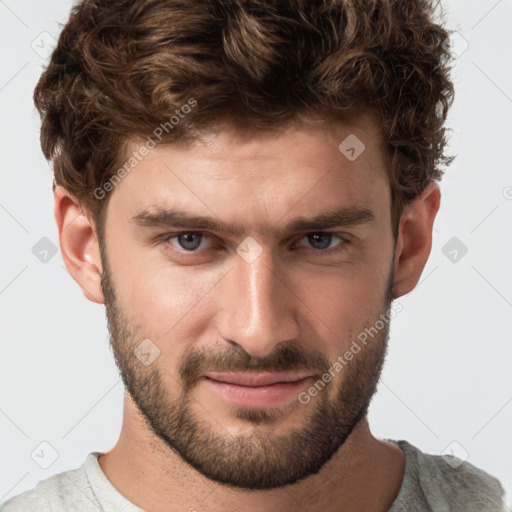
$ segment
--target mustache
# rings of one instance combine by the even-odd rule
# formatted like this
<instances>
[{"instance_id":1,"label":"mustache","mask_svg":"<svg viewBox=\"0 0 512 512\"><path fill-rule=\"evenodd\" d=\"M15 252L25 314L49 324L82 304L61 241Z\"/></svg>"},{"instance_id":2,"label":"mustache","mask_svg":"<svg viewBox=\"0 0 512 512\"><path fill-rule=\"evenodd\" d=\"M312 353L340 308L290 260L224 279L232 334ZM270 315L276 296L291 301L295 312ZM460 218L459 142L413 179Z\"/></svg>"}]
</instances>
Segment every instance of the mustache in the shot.
<instances>
[{"instance_id":1,"label":"mustache","mask_svg":"<svg viewBox=\"0 0 512 512\"><path fill-rule=\"evenodd\" d=\"M306 370L314 372L315 376L320 376L330 368L330 363L327 357L322 353L305 349L291 344L278 344L275 349L269 356L263 357L252 356L239 345L229 350L221 352L214 349L209 349L193 352L184 357L179 368L179 373L185 390L189 389L204 374L208 372L235 372L254 371L252 372Z\"/></svg>"}]
</instances>

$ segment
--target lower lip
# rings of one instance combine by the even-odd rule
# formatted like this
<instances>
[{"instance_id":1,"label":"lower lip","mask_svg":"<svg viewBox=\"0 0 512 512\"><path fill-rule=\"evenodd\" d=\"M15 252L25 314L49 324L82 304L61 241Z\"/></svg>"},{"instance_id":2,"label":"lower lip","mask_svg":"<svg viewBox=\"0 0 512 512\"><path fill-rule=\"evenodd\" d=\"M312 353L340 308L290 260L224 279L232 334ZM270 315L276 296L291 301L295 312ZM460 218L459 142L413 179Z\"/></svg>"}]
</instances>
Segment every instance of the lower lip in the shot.
<instances>
[{"instance_id":1,"label":"lower lip","mask_svg":"<svg viewBox=\"0 0 512 512\"><path fill-rule=\"evenodd\" d=\"M292 382L280 382L275 384L262 386L247 386L239 385L217 381L206 377L204 381L213 391L227 401L235 405L242 407L259 408L274 407L282 405L292 399L296 399L308 378Z\"/></svg>"}]
</instances>

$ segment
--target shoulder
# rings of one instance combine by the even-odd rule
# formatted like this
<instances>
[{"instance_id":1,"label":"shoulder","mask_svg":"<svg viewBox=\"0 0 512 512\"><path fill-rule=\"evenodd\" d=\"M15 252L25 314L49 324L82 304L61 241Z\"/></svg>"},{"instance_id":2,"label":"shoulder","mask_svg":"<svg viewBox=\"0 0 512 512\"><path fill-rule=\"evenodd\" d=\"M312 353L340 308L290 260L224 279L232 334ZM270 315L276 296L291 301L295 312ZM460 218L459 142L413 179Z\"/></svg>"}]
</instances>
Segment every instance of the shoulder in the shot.
<instances>
[{"instance_id":1,"label":"shoulder","mask_svg":"<svg viewBox=\"0 0 512 512\"><path fill-rule=\"evenodd\" d=\"M92 455L89 455L83 465L79 468L56 474L40 482L32 489L17 495L0 505L0 512L80 512L93 509L98 510L96 500L93 493L91 493L84 467Z\"/></svg>"},{"instance_id":2,"label":"shoulder","mask_svg":"<svg viewBox=\"0 0 512 512\"><path fill-rule=\"evenodd\" d=\"M498 479L468 462L453 456L444 455L442 456L425 453L406 441L395 441L405 453L416 480L425 498L434 510L458 510L466 512L486 510L488 512L503 512L505 509L503 500L504 496L504 490Z\"/></svg>"}]
</instances>

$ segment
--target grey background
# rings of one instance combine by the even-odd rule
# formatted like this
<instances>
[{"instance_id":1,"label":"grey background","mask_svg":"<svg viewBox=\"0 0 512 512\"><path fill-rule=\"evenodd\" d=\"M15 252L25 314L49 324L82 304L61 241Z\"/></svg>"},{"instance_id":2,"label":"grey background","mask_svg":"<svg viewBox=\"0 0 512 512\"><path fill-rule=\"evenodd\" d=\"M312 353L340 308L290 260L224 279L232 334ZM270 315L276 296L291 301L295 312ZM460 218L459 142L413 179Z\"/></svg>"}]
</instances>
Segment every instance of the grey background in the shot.
<instances>
[{"instance_id":1,"label":"grey background","mask_svg":"<svg viewBox=\"0 0 512 512\"><path fill-rule=\"evenodd\" d=\"M383 438L406 439L425 451L438 454L453 452L498 477L508 492L508 504L512 506L512 442L512 321L512 179L510 149L512 145L512 30L512 0L444 0L449 28L458 31L455 49L459 54L453 75L457 96L447 124L452 130L449 152L458 156L441 183L442 205L436 221L432 253L417 289L399 300L404 308L392 322L389 357L369 416L374 435ZM33 487L38 481L60 471L79 466L89 452L109 450L120 432L123 388L109 349L104 308L86 300L64 267L60 254L51 254L58 242L52 211L51 170L39 150L39 119L32 102L32 93L53 42L69 12L71 1L28 1L0 0L0 59L1 165L0 210L1 248L0 285L1 345L0 370L0 501ZM455 263L453 249L458 251Z\"/></svg>"}]
</instances>

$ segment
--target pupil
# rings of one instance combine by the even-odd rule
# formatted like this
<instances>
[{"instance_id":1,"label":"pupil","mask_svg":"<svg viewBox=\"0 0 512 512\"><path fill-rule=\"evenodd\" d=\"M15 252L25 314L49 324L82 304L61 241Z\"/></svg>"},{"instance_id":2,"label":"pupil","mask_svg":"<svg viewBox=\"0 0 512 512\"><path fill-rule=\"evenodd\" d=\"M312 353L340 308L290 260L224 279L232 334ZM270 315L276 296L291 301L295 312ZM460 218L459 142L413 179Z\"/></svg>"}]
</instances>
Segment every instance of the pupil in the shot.
<instances>
[{"instance_id":1,"label":"pupil","mask_svg":"<svg viewBox=\"0 0 512 512\"><path fill-rule=\"evenodd\" d=\"M330 244L331 239L331 235L328 233L314 233L316 234L312 234L308 235L309 241L314 247L316 243L318 249L323 249L327 248Z\"/></svg>"}]
</instances>

